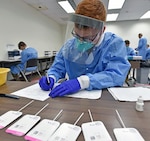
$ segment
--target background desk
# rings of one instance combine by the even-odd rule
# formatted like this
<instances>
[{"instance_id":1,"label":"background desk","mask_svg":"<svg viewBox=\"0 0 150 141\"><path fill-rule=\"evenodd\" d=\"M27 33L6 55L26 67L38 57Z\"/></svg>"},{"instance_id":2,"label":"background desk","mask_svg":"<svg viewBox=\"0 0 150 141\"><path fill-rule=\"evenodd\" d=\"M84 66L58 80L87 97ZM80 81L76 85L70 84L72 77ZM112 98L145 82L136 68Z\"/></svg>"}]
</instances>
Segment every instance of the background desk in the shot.
<instances>
[{"instance_id":1,"label":"background desk","mask_svg":"<svg viewBox=\"0 0 150 141\"><path fill-rule=\"evenodd\" d=\"M40 71L42 71L47 67L49 66L47 65L51 65L53 63L55 56L41 56L43 57L38 57L38 61L39 65L40 69L39 67ZM0 60L0 67L8 67L8 68L13 65L18 65L16 64L20 63L20 60ZM45 63L43 68L43 61Z\"/></svg>"},{"instance_id":2,"label":"background desk","mask_svg":"<svg viewBox=\"0 0 150 141\"><path fill-rule=\"evenodd\" d=\"M134 78L136 80L136 69L140 68L140 63L141 63L141 60L129 60L130 64L131 64L131 68L129 73L130 73L132 78ZM132 73L132 74L131 74Z\"/></svg>"},{"instance_id":3,"label":"background desk","mask_svg":"<svg viewBox=\"0 0 150 141\"><path fill-rule=\"evenodd\" d=\"M43 72L51 66L54 60L55 56L42 56L44 57L39 57L38 60L38 67L40 72ZM12 65L16 65L20 63L22 61L18 60L0 60L0 67L10 68ZM11 72L9 72L8 75L8 80L12 80L13 78L11 74Z\"/></svg>"},{"instance_id":4,"label":"background desk","mask_svg":"<svg viewBox=\"0 0 150 141\"><path fill-rule=\"evenodd\" d=\"M129 60L130 64L131 64L131 68L136 69L136 68L140 68L140 66L141 60Z\"/></svg>"},{"instance_id":5,"label":"background desk","mask_svg":"<svg viewBox=\"0 0 150 141\"><path fill-rule=\"evenodd\" d=\"M20 63L22 61L18 60L0 60L0 67L8 67L8 68L12 66L12 65L16 65Z\"/></svg>"},{"instance_id":6,"label":"background desk","mask_svg":"<svg viewBox=\"0 0 150 141\"><path fill-rule=\"evenodd\" d=\"M54 60L55 56L45 56L41 57L38 57L39 65L40 69L38 70L43 71L49 68L50 66L50 64L51 66ZM44 64L43 65L43 63L44 63ZM43 68L43 66L44 66L44 67Z\"/></svg>"},{"instance_id":7,"label":"background desk","mask_svg":"<svg viewBox=\"0 0 150 141\"><path fill-rule=\"evenodd\" d=\"M48 107L39 114L43 120L45 118L52 119L56 116L61 109L63 109L63 115L57 120L61 123L66 122L70 123L74 123L81 113L83 112L85 113L77 125L81 126L80 125L85 122L89 122L90 120L88 113L88 109L90 109L92 113L94 120L98 120L103 122L105 125L113 140L114 141L115 141L115 138L113 133L113 129L121 126L115 112L116 108L119 112L127 128L128 127L132 127L137 128L146 141L150 141L150 125L149 127L150 119L150 102L145 102L145 107L144 112L137 112L135 109L135 103L129 102L119 102L114 100L107 90L106 90L104 91L103 91L101 99L97 100L80 99L63 97L64 98L56 98L52 99L50 98L43 102L39 101L37 101L33 102L30 106L23 110L23 114L34 114L46 104L49 103ZM18 110L23 106L29 102L31 101L31 99L23 98L21 98L18 100L6 98L0 98L0 104L1 102L0 111L0 115L10 110ZM18 81L12 82L12 81L0 87L0 93L10 93L30 85L33 83L29 82L16 82ZM18 137L5 133L6 128L2 130L0 130L0 137L2 141L24 141L23 137ZM84 140L83 136L82 131L77 141L84 141Z\"/></svg>"}]
</instances>

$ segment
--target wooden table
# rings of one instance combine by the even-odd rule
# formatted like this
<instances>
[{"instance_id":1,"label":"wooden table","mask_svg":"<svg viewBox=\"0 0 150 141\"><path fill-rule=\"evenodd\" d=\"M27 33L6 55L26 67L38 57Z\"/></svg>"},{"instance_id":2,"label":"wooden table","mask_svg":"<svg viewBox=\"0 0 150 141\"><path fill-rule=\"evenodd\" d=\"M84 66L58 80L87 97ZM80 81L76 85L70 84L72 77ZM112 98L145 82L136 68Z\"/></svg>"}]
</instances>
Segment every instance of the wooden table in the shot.
<instances>
[{"instance_id":1,"label":"wooden table","mask_svg":"<svg viewBox=\"0 0 150 141\"><path fill-rule=\"evenodd\" d=\"M88 109L90 109L92 113L93 117L94 120L101 121L104 123L113 140L114 141L116 140L113 133L113 129L121 127L121 125L116 115L115 109L117 109L119 112L126 127L133 127L137 129L139 131L146 141L150 141L150 102L145 102L144 112L137 112L135 109L135 102L123 102L115 101L114 99L107 90L104 90L100 99L96 100L81 99L62 97L64 98L56 98L52 99L50 98L43 102L39 101L35 101L28 107L23 110L23 115L28 114L34 114L46 104L49 103L48 107L41 112L39 116L43 119L47 118L49 119L53 119L62 108L64 110L63 115L57 120L61 123L65 122L70 123L74 123L81 113L84 112L84 114L80 121L76 124L80 126L81 126L82 123L89 122L90 120L88 113ZM19 99L19 100L7 98L0 98L0 115L10 110L19 110L20 108L26 104L31 101L31 99L23 98L23 97ZM33 83L29 82L9 81L11 82L7 82L4 86L0 86L0 93L10 93L33 84ZM5 141L24 141L24 137L19 137L5 133L6 128L5 128L1 130L0 131L0 140ZM77 141L84 141L84 140L83 136L82 131Z\"/></svg>"},{"instance_id":2,"label":"wooden table","mask_svg":"<svg viewBox=\"0 0 150 141\"><path fill-rule=\"evenodd\" d=\"M136 80L136 75L135 77L136 71L136 69L140 68L140 66L141 60L129 60L130 64L131 64L131 68L129 72L129 74L132 73L132 76L130 76Z\"/></svg>"}]
</instances>

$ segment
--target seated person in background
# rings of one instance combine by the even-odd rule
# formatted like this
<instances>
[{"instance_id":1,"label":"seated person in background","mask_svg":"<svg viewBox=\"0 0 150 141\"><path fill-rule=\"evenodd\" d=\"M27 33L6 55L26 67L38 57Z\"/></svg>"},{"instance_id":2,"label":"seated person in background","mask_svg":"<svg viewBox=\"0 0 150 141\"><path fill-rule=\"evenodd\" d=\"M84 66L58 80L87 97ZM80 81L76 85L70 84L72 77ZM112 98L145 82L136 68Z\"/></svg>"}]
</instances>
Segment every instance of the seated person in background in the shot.
<instances>
[{"instance_id":1,"label":"seated person in background","mask_svg":"<svg viewBox=\"0 0 150 141\"><path fill-rule=\"evenodd\" d=\"M129 40L125 40L126 49L127 53L127 56L135 56L136 54L133 48L130 47L130 41Z\"/></svg>"},{"instance_id":2,"label":"seated person in background","mask_svg":"<svg viewBox=\"0 0 150 141\"><path fill-rule=\"evenodd\" d=\"M25 66L25 63L30 59L37 58L38 57L38 53L37 52L34 48L30 47L26 47L28 46L22 41L18 43L18 48L22 51L21 54L21 63L10 67L12 75L13 76L15 80L19 80L20 71L19 68L22 70L24 70Z\"/></svg>"},{"instance_id":3,"label":"seated person in background","mask_svg":"<svg viewBox=\"0 0 150 141\"><path fill-rule=\"evenodd\" d=\"M146 56L145 60L150 60L150 48L148 43L147 45Z\"/></svg>"},{"instance_id":4,"label":"seated person in background","mask_svg":"<svg viewBox=\"0 0 150 141\"><path fill-rule=\"evenodd\" d=\"M100 90L106 88L116 86L123 86L124 82L130 67L130 63L128 61L126 57L126 50L124 42L121 38L114 34L109 32L104 33L105 29L106 14L106 10L103 3L99 0L82 0L77 7L75 13L70 17L70 21L74 25L72 32L73 38L69 39L63 46L60 50L55 57L54 63L48 71L48 78L44 76L40 79L39 84L42 89L48 91L52 89L49 95L53 98L56 97L61 97L68 94L72 94L77 92L80 90L85 89L90 91L96 89ZM62 78L67 74L70 79L63 82L59 85L53 88L55 82ZM70 35L70 33L67 34Z\"/></svg>"}]
</instances>

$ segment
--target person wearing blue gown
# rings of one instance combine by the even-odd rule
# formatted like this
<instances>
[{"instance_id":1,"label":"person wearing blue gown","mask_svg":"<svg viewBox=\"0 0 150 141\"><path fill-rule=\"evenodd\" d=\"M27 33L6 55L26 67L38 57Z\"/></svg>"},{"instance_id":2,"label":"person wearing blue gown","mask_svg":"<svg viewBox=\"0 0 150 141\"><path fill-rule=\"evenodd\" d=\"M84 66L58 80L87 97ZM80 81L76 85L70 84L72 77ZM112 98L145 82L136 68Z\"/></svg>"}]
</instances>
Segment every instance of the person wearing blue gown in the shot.
<instances>
[{"instance_id":1,"label":"person wearing blue gown","mask_svg":"<svg viewBox=\"0 0 150 141\"><path fill-rule=\"evenodd\" d=\"M31 47L27 47L26 43L22 41L21 40L18 44L18 47L21 51L21 56L20 60L21 58L21 63L20 63L16 65L14 65L10 67L12 75L13 76L15 80L19 80L20 71L19 68L22 70L24 70L26 62L30 59L37 58L38 58L38 54L37 50Z\"/></svg>"},{"instance_id":2,"label":"person wearing blue gown","mask_svg":"<svg viewBox=\"0 0 150 141\"><path fill-rule=\"evenodd\" d=\"M150 48L148 43L147 46L147 47L145 60L150 60Z\"/></svg>"},{"instance_id":3,"label":"person wearing blue gown","mask_svg":"<svg viewBox=\"0 0 150 141\"><path fill-rule=\"evenodd\" d=\"M81 90L89 90L87 91L95 90L99 90L111 87L118 86L123 86L125 80L127 75L130 68L130 64L127 59L125 43L121 38L114 34L110 32L105 32L106 10L103 3L99 0L82 0L78 5L75 11L75 14L70 14L69 22L73 24L73 26L67 26L69 27L73 27L72 32L72 38L66 41L60 50L55 57L53 64L49 69L47 73L48 77L44 76L39 80L39 85L42 89L46 91L50 91L49 96L53 98L56 97L61 97L69 94L73 94ZM53 85L59 80L65 77L67 73L68 79L64 81L59 85ZM67 30L69 36L70 34L69 30Z\"/></svg>"},{"instance_id":4,"label":"person wearing blue gown","mask_svg":"<svg viewBox=\"0 0 150 141\"><path fill-rule=\"evenodd\" d=\"M138 34L139 40L137 49L139 57L140 56L142 56L142 60L145 60L146 51L147 47L147 40L144 36L143 38L143 34L141 33Z\"/></svg>"},{"instance_id":5,"label":"person wearing blue gown","mask_svg":"<svg viewBox=\"0 0 150 141\"><path fill-rule=\"evenodd\" d=\"M127 56L135 56L136 54L133 48L130 47L130 41L129 40L125 40L126 49L127 53Z\"/></svg>"}]
</instances>

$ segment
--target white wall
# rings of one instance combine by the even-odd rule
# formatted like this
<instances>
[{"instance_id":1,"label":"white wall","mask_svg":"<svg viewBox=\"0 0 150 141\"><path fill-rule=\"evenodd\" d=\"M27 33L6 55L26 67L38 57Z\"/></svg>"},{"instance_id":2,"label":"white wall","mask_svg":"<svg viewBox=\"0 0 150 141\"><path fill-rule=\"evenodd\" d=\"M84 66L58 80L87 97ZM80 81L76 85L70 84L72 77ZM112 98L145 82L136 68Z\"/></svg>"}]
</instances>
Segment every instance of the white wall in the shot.
<instances>
[{"instance_id":1,"label":"white wall","mask_svg":"<svg viewBox=\"0 0 150 141\"><path fill-rule=\"evenodd\" d=\"M0 25L0 54L0 59L7 59L7 49L6 45L9 44L14 44L16 48L17 49L19 49L17 45L19 41L24 41L26 42L28 46L32 46L38 50L39 56L43 56L45 50L59 50L59 49L62 45L63 41L62 30L61 25L60 25L37 11L20 0L1 0L0 3L0 18L1 16Z\"/></svg>"},{"instance_id":2,"label":"white wall","mask_svg":"<svg viewBox=\"0 0 150 141\"><path fill-rule=\"evenodd\" d=\"M109 31L114 33L123 38L123 40L130 40L130 45L132 48L136 48L138 44L139 39L138 37L138 33L143 33L143 37L146 37L148 41L148 44L150 44L150 20L146 19L148 20L141 20L129 21L113 22L106 23L106 31Z\"/></svg>"}]
</instances>

